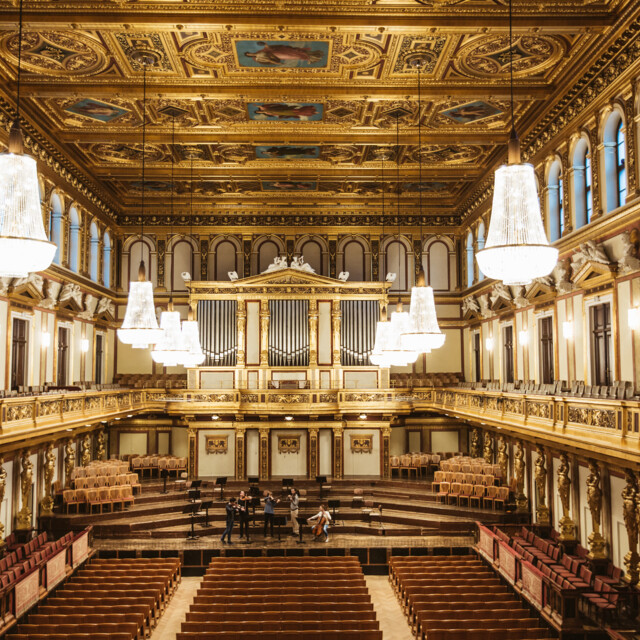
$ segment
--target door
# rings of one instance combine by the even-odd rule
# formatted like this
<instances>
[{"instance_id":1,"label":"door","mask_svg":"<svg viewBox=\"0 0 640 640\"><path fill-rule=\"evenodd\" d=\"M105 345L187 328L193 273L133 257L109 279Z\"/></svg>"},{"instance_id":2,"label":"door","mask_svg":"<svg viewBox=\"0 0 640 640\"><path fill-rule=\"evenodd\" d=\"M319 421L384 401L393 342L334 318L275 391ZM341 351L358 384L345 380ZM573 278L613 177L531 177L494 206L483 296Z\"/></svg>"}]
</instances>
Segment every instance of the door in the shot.
<instances>
[{"instance_id":1,"label":"door","mask_svg":"<svg viewBox=\"0 0 640 640\"><path fill-rule=\"evenodd\" d=\"M97 384L102 384L103 380L103 363L104 341L104 336L99 333L95 333L95 352L94 375L94 382Z\"/></svg>"},{"instance_id":2,"label":"door","mask_svg":"<svg viewBox=\"0 0 640 640\"><path fill-rule=\"evenodd\" d=\"M69 384L68 379L69 338L70 330L65 327L58 327L57 361L57 386L65 386Z\"/></svg>"},{"instance_id":3,"label":"door","mask_svg":"<svg viewBox=\"0 0 640 640\"><path fill-rule=\"evenodd\" d=\"M550 316L539 319L539 341L540 363L540 378L543 384L549 384L553 383L555 378L554 369L553 336L553 318Z\"/></svg>"},{"instance_id":4,"label":"door","mask_svg":"<svg viewBox=\"0 0 640 640\"><path fill-rule=\"evenodd\" d=\"M611 330L610 307L609 303L604 303L591 307L591 341L593 385L611 385Z\"/></svg>"},{"instance_id":5,"label":"door","mask_svg":"<svg viewBox=\"0 0 640 640\"><path fill-rule=\"evenodd\" d=\"M27 385L27 363L28 329L27 319L14 318L12 325L11 380L11 389L16 390Z\"/></svg>"},{"instance_id":6,"label":"door","mask_svg":"<svg viewBox=\"0 0 640 640\"><path fill-rule=\"evenodd\" d=\"M504 372L504 382L509 383L514 383L514 370L513 347L513 327L509 325L503 328L503 346Z\"/></svg>"}]
</instances>

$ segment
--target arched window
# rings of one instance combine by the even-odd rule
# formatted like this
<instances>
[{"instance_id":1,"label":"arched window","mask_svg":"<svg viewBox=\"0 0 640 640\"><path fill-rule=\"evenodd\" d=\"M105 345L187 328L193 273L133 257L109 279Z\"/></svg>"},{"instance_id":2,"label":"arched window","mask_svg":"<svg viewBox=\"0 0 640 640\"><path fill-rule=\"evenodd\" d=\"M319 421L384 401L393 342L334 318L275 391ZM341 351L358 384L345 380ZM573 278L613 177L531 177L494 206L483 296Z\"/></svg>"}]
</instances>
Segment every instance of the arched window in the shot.
<instances>
[{"instance_id":1,"label":"arched window","mask_svg":"<svg viewBox=\"0 0 640 640\"><path fill-rule=\"evenodd\" d=\"M366 277L365 250L362 244L357 240L350 240L343 245L343 271L349 272L349 281L364 281Z\"/></svg>"},{"instance_id":2,"label":"arched window","mask_svg":"<svg viewBox=\"0 0 640 640\"><path fill-rule=\"evenodd\" d=\"M426 264L425 272L427 276L427 284L437 291L448 291L451 287L449 249L448 245L442 240L434 240L427 245L425 258Z\"/></svg>"},{"instance_id":3,"label":"arched window","mask_svg":"<svg viewBox=\"0 0 640 640\"><path fill-rule=\"evenodd\" d=\"M592 182L590 153L588 140L584 137L577 142L573 155L573 197L575 228L579 228L589 223L591 219L593 206L591 186Z\"/></svg>"},{"instance_id":4,"label":"arched window","mask_svg":"<svg viewBox=\"0 0 640 640\"><path fill-rule=\"evenodd\" d=\"M104 233L103 256L103 285L108 288L111 286L111 262L112 242L108 231Z\"/></svg>"},{"instance_id":5,"label":"arched window","mask_svg":"<svg viewBox=\"0 0 640 640\"><path fill-rule=\"evenodd\" d=\"M559 159L555 159L552 163L548 173L547 194L547 205L549 216L549 234L551 242L558 240L562 235L564 227L563 192L562 166Z\"/></svg>"},{"instance_id":6,"label":"arched window","mask_svg":"<svg viewBox=\"0 0 640 640\"><path fill-rule=\"evenodd\" d=\"M396 273L396 277L390 289L391 292L398 292L407 291L409 287L408 275L410 268L406 247L403 242L397 240L393 240L386 245L386 258L385 269L386 273Z\"/></svg>"},{"instance_id":7,"label":"arched window","mask_svg":"<svg viewBox=\"0 0 640 640\"><path fill-rule=\"evenodd\" d=\"M616 166L617 184L618 206L622 206L625 202L627 189L626 184L626 156L625 143L624 124L621 118L616 130Z\"/></svg>"},{"instance_id":8,"label":"arched window","mask_svg":"<svg viewBox=\"0 0 640 640\"><path fill-rule=\"evenodd\" d=\"M467 236L466 245L466 259L467 281L467 287L473 286L474 282L474 255L473 236L470 231Z\"/></svg>"},{"instance_id":9,"label":"arched window","mask_svg":"<svg viewBox=\"0 0 640 640\"><path fill-rule=\"evenodd\" d=\"M235 271L241 275L238 271L237 256L236 245L229 240L221 240L215 247L214 254L210 260L213 262L213 279L219 281L228 281L229 277L228 272Z\"/></svg>"},{"instance_id":10,"label":"arched window","mask_svg":"<svg viewBox=\"0 0 640 640\"><path fill-rule=\"evenodd\" d=\"M477 236L477 252L483 249L485 245L485 227L484 222L480 222L478 229ZM478 280L480 281L484 280L485 276L478 266Z\"/></svg>"},{"instance_id":11,"label":"arched window","mask_svg":"<svg viewBox=\"0 0 640 640\"><path fill-rule=\"evenodd\" d=\"M126 264L123 260L123 287L128 290L130 282L138 281L138 271L141 260L145 263L146 279L155 283L156 269L152 260L152 252L154 247L147 236L143 239L138 238L132 242L128 249L128 259Z\"/></svg>"},{"instance_id":12,"label":"arched window","mask_svg":"<svg viewBox=\"0 0 640 640\"><path fill-rule=\"evenodd\" d=\"M276 257L280 256L280 248L273 240L266 240L261 243L258 249L258 273L263 273L274 261Z\"/></svg>"},{"instance_id":13,"label":"arched window","mask_svg":"<svg viewBox=\"0 0 640 640\"><path fill-rule=\"evenodd\" d=\"M194 278L194 265L193 246L187 240L181 239L173 244L171 251L171 291L186 291L186 285L181 273L187 272Z\"/></svg>"},{"instance_id":14,"label":"arched window","mask_svg":"<svg viewBox=\"0 0 640 640\"><path fill-rule=\"evenodd\" d=\"M318 275L323 275L323 262L322 247L317 240L307 240L300 248L300 252L305 262L309 264L315 271Z\"/></svg>"},{"instance_id":15,"label":"arched window","mask_svg":"<svg viewBox=\"0 0 640 640\"><path fill-rule=\"evenodd\" d=\"M79 271L80 249L80 217L76 207L71 207L69 214L70 227L69 240L69 269L77 273Z\"/></svg>"},{"instance_id":16,"label":"arched window","mask_svg":"<svg viewBox=\"0 0 640 640\"><path fill-rule=\"evenodd\" d=\"M92 222L90 228L90 261L89 272L90 278L94 281L98 282L98 275L99 267L98 269L99 257L99 244L100 240L98 228L95 222Z\"/></svg>"},{"instance_id":17,"label":"arched window","mask_svg":"<svg viewBox=\"0 0 640 640\"><path fill-rule=\"evenodd\" d=\"M58 193L54 193L51 198L50 220L49 229L49 238L57 247L53 260L54 263L59 265L61 264L62 248L62 236L63 238L62 227L63 207L61 198Z\"/></svg>"}]
</instances>

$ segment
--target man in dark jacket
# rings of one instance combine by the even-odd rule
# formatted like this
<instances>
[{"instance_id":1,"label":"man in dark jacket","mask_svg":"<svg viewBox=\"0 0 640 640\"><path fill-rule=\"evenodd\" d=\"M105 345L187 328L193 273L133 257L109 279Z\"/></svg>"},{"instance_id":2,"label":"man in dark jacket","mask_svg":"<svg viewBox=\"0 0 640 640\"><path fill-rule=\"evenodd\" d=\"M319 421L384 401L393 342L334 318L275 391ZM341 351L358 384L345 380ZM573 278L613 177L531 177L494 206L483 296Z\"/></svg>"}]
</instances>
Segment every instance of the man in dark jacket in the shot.
<instances>
[{"instance_id":1,"label":"man in dark jacket","mask_svg":"<svg viewBox=\"0 0 640 640\"><path fill-rule=\"evenodd\" d=\"M281 501L274 499L272 494L270 491L266 491L267 495L263 498L264 506L264 537L267 538L267 529L270 524L270 536L273 537L274 533L273 534L274 528L273 524L274 514L274 506Z\"/></svg>"},{"instance_id":2,"label":"man in dark jacket","mask_svg":"<svg viewBox=\"0 0 640 640\"><path fill-rule=\"evenodd\" d=\"M221 538L222 543L226 542L225 541L225 537L227 537L227 542L231 545L231 535L234 523L235 514L237 510L236 499L235 497L231 497L226 505L226 527Z\"/></svg>"},{"instance_id":3,"label":"man in dark jacket","mask_svg":"<svg viewBox=\"0 0 640 640\"><path fill-rule=\"evenodd\" d=\"M249 509L251 505L251 498L247 496L244 491L240 491L239 497L237 502L239 511L238 510L240 529L240 538L242 541L243 535L246 539L246 542L250 542L249 531L250 514Z\"/></svg>"}]
</instances>

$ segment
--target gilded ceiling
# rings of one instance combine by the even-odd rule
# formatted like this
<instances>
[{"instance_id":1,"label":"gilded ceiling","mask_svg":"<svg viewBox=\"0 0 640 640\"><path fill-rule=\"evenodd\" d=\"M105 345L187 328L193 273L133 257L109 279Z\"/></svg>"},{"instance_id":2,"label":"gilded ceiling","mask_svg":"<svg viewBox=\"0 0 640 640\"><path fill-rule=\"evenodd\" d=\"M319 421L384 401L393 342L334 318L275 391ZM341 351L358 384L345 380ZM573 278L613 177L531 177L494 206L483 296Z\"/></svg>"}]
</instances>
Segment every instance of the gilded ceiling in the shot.
<instances>
[{"instance_id":1,"label":"gilded ceiling","mask_svg":"<svg viewBox=\"0 0 640 640\"><path fill-rule=\"evenodd\" d=\"M213 206L295 203L334 206L394 202L396 193L411 207L421 199L426 210L454 217L456 208L503 155L510 125L508 77L513 59L515 115L520 131L533 127L547 106L572 84L577 64L588 65L603 51L628 3L621 0L564 0L550 4L514 0L514 42L510 52L505 0L238 0L234 2L87 0L54 1L25 0L22 96L25 117L88 179L125 222L136 218L142 189L142 68L134 52L152 52L156 64L147 71L147 193L150 215L167 213L174 160L173 192L178 207L188 204L192 189L195 203ZM16 2L0 0L0 64L3 92L10 102L15 91L17 57ZM413 58L422 58L420 105Z\"/></svg>"}]
</instances>

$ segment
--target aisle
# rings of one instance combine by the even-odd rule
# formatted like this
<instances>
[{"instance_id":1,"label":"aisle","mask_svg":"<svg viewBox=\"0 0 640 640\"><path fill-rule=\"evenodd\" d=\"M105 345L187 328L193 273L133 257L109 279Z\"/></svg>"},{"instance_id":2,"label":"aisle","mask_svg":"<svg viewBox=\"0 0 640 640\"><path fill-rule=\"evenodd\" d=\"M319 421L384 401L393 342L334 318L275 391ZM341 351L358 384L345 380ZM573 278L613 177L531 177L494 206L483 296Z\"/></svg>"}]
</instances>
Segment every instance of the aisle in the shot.
<instances>
[{"instance_id":1,"label":"aisle","mask_svg":"<svg viewBox=\"0 0 640 640\"><path fill-rule=\"evenodd\" d=\"M382 576L368 575L365 579L383 635L383 640L414 640L414 637L409 626L406 618L398 602L387 575Z\"/></svg>"},{"instance_id":2,"label":"aisle","mask_svg":"<svg viewBox=\"0 0 640 640\"><path fill-rule=\"evenodd\" d=\"M182 577L181 582L179 586L152 634L150 640L175 640L177 634L181 629L181 624L185 619L185 614L189 610L203 577Z\"/></svg>"}]
</instances>

